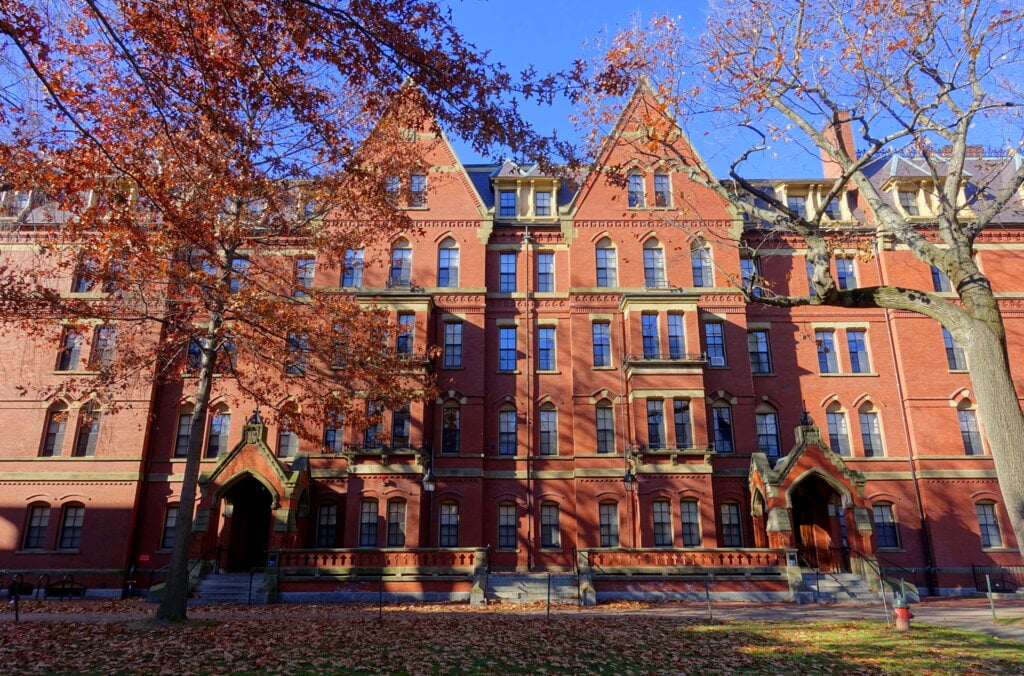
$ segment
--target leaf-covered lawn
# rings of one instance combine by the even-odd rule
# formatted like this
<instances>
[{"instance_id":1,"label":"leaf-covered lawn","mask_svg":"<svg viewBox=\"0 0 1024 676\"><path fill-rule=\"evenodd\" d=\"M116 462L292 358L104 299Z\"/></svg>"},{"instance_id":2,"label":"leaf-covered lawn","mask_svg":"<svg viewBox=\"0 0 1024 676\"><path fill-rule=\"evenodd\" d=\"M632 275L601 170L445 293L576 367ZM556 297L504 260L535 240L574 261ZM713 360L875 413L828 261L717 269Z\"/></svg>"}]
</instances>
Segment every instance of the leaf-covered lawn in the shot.
<instances>
[{"instance_id":1,"label":"leaf-covered lawn","mask_svg":"<svg viewBox=\"0 0 1024 676\"><path fill-rule=\"evenodd\" d=\"M376 607L337 605L191 608L189 623L161 627L139 616L153 611L151 606L109 602L91 608L89 621L32 621L32 612L76 612L75 604L28 604L21 625L4 622L4 639L0 644L0 673L161 673L166 674L301 673L479 674L524 673L618 674L627 673L699 673L983 674L1024 672L1024 652L1019 644L961 631L916 625L910 634L898 634L879 622L786 623L714 621L620 613L631 609L612 606L556 613L548 620L542 612L461 606L386 606L380 618ZM132 613L133 620L110 614L103 622L103 613Z\"/></svg>"}]
</instances>

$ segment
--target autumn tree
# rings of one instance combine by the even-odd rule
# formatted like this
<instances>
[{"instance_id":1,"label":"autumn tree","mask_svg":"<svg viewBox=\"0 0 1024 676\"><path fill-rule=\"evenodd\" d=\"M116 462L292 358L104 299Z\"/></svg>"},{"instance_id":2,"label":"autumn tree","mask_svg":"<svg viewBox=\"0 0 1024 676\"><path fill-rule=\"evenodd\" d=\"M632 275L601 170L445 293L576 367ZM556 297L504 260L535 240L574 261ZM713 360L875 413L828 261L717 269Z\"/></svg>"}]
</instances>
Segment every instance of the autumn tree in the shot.
<instances>
[{"instance_id":1,"label":"autumn tree","mask_svg":"<svg viewBox=\"0 0 1024 676\"><path fill-rule=\"evenodd\" d=\"M32 195L17 214L23 237L34 246L0 263L0 301L5 330L26 331L39 342L73 348L91 340L99 374L87 382L72 377L60 385L62 392L95 391L114 409L131 388L193 375L193 418L165 597L156 614L162 620L186 618L188 550L207 415L218 372L232 376L236 387L266 412L288 398L287 423L307 437L328 416L344 416L347 423L370 425L377 411L420 397L430 384L381 347L395 331L384 314L340 291L309 284L317 267L344 268L347 250L373 244L410 225L394 204L403 197L394 190L411 171L421 139L439 139L438 122L483 150L495 143L543 152L543 143L520 121L507 95L509 79L461 39L438 4L403 0L182 2L163 0L117 3L76 0L43 3L14 0L0 7L0 65L6 69L0 107L0 182Z\"/></svg>"},{"instance_id":2,"label":"autumn tree","mask_svg":"<svg viewBox=\"0 0 1024 676\"><path fill-rule=\"evenodd\" d=\"M771 0L721 0L710 5L706 31L691 38L677 20L663 17L614 35L595 64L579 63L573 77L578 99L596 130L611 119L610 108L644 77L651 76L661 106L650 107L645 132L634 139L637 154L672 158L693 181L712 189L752 223L767 240L799 237L813 266L811 296L779 295L749 279L743 290L748 301L784 307L823 305L850 308L884 308L919 313L940 322L964 350L1006 505L1018 542L1024 542L1024 417L1012 377L998 295L975 259L975 242L985 231L1024 222L1021 206L1024 162L1020 162L1024 72L1024 11L1019 3L999 0ZM924 290L882 285L841 290L830 267L833 250L859 240L865 257L890 240L948 277L956 298ZM823 158L826 188L819 204L796 210L752 172L794 149ZM928 218L902 206L872 175L887 162L898 157L913 158L932 209ZM680 128L716 128L702 137L709 153L735 152L726 176L716 176L701 157L678 151ZM862 216L853 228L829 211L850 194ZM999 146L1000 159L976 162L978 145ZM740 146L714 146L716 140L726 137Z\"/></svg>"}]
</instances>

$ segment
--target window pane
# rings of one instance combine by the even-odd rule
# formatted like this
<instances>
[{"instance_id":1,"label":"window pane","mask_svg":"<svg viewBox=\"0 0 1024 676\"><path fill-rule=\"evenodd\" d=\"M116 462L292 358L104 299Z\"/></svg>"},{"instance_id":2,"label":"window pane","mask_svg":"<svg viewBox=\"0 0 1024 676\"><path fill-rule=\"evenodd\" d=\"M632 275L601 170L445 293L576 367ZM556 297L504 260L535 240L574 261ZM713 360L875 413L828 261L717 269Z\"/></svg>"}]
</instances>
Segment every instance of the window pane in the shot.
<instances>
[{"instance_id":1,"label":"window pane","mask_svg":"<svg viewBox=\"0 0 1024 676\"><path fill-rule=\"evenodd\" d=\"M826 414L829 439L829 443L832 451L843 456L850 456L850 446L848 428L845 414L841 412L830 412Z\"/></svg>"},{"instance_id":2,"label":"window pane","mask_svg":"<svg viewBox=\"0 0 1024 676\"><path fill-rule=\"evenodd\" d=\"M669 354L669 359L682 359L685 355L685 347L684 332L683 315L676 313L671 313L667 315L668 328Z\"/></svg>"},{"instance_id":3,"label":"window pane","mask_svg":"<svg viewBox=\"0 0 1024 676\"><path fill-rule=\"evenodd\" d=\"M318 511L317 532L316 546L322 548L335 546L336 542L337 514L337 505L333 503L320 504Z\"/></svg>"},{"instance_id":4,"label":"window pane","mask_svg":"<svg viewBox=\"0 0 1024 676\"><path fill-rule=\"evenodd\" d=\"M445 405L442 410L442 453L451 454L456 454L460 452L461 434L461 413L460 408L456 405Z\"/></svg>"},{"instance_id":5,"label":"window pane","mask_svg":"<svg viewBox=\"0 0 1024 676\"><path fill-rule=\"evenodd\" d=\"M538 362L537 366L538 370L556 370L555 336L555 328L551 327L540 327L538 330Z\"/></svg>"},{"instance_id":6,"label":"window pane","mask_svg":"<svg viewBox=\"0 0 1024 676\"><path fill-rule=\"evenodd\" d=\"M387 547L401 547L405 546L406 509L406 502L399 500L392 500L388 502L387 527Z\"/></svg>"},{"instance_id":7,"label":"window pane","mask_svg":"<svg viewBox=\"0 0 1024 676\"><path fill-rule=\"evenodd\" d=\"M684 500L681 504L682 521L683 529L683 546L692 547L700 546L701 542L700 533L700 525L698 503L696 500Z\"/></svg>"},{"instance_id":8,"label":"window pane","mask_svg":"<svg viewBox=\"0 0 1024 676\"><path fill-rule=\"evenodd\" d=\"M79 549L81 542L81 537L84 520L84 507L80 506L69 506L64 509L61 531L58 545L60 549Z\"/></svg>"},{"instance_id":9,"label":"window pane","mask_svg":"<svg viewBox=\"0 0 1024 676\"><path fill-rule=\"evenodd\" d=\"M378 504L376 500L362 500L360 507L360 523L359 546L364 547L377 547L378 520Z\"/></svg>"},{"instance_id":10,"label":"window pane","mask_svg":"<svg viewBox=\"0 0 1024 676\"><path fill-rule=\"evenodd\" d=\"M541 507L541 548L558 548L560 544L559 508L557 504L553 503L544 503Z\"/></svg>"},{"instance_id":11,"label":"window pane","mask_svg":"<svg viewBox=\"0 0 1024 676\"><path fill-rule=\"evenodd\" d=\"M517 414L515 410L511 409L504 409L499 412L499 455L515 455L517 448Z\"/></svg>"},{"instance_id":12,"label":"window pane","mask_svg":"<svg viewBox=\"0 0 1024 676\"><path fill-rule=\"evenodd\" d=\"M879 503L873 506L873 516L874 524L878 546L884 548L898 548L900 545L892 505L888 503Z\"/></svg>"},{"instance_id":13,"label":"window pane","mask_svg":"<svg viewBox=\"0 0 1024 676\"><path fill-rule=\"evenodd\" d=\"M557 455L558 447L557 412L553 409L541 409L540 414L540 455Z\"/></svg>"},{"instance_id":14,"label":"window pane","mask_svg":"<svg viewBox=\"0 0 1024 676\"><path fill-rule=\"evenodd\" d=\"M1002 547L1002 540L997 519L994 503L976 503L976 510L981 538L983 547L988 548Z\"/></svg>"},{"instance_id":15,"label":"window pane","mask_svg":"<svg viewBox=\"0 0 1024 676\"><path fill-rule=\"evenodd\" d=\"M593 365L596 367L606 367L611 365L610 352L610 325L606 323L593 323L592 328L593 354Z\"/></svg>"},{"instance_id":16,"label":"window pane","mask_svg":"<svg viewBox=\"0 0 1024 676\"><path fill-rule=\"evenodd\" d=\"M499 254L499 292L511 293L516 291L516 279L517 275L516 264L516 253L503 252Z\"/></svg>"},{"instance_id":17,"label":"window pane","mask_svg":"<svg viewBox=\"0 0 1024 676\"><path fill-rule=\"evenodd\" d=\"M756 424L758 440L758 451L770 457L778 457L780 450L777 417L774 412L761 412L756 414Z\"/></svg>"},{"instance_id":18,"label":"window pane","mask_svg":"<svg viewBox=\"0 0 1024 676\"><path fill-rule=\"evenodd\" d=\"M35 505L30 508L27 521L25 535L23 542L23 548L28 549L41 549L45 548L47 531L49 523L50 507L47 505Z\"/></svg>"},{"instance_id":19,"label":"window pane","mask_svg":"<svg viewBox=\"0 0 1024 676\"><path fill-rule=\"evenodd\" d=\"M444 325L444 368L462 368L463 324L460 322L449 322Z\"/></svg>"},{"instance_id":20,"label":"window pane","mask_svg":"<svg viewBox=\"0 0 1024 676\"><path fill-rule=\"evenodd\" d=\"M852 373L869 373L871 370L867 348L865 330L847 330L847 340Z\"/></svg>"},{"instance_id":21,"label":"window pane","mask_svg":"<svg viewBox=\"0 0 1024 676\"><path fill-rule=\"evenodd\" d=\"M726 406L719 405L712 408L712 412L714 433L714 450L718 452L729 453L733 452L733 437L731 421L731 410Z\"/></svg>"},{"instance_id":22,"label":"window pane","mask_svg":"<svg viewBox=\"0 0 1024 676\"><path fill-rule=\"evenodd\" d=\"M689 400L677 399L673 401L673 418L676 443L676 447L682 449L690 448L693 444L690 411L690 404Z\"/></svg>"},{"instance_id":23,"label":"window pane","mask_svg":"<svg viewBox=\"0 0 1024 676\"><path fill-rule=\"evenodd\" d=\"M750 358L752 373L765 374L772 372L772 367L769 343L768 331L764 330L756 330L748 333L748 350Z\"/></svg>"},{"instance_id":24,"label":"window pane","mask_svg":"<svg viewBox=\"0 0 1024 676\"><path fill-rule=\"evenodd\" d=\"M661 400L653 400L647 400L646 406L647 410L648 444L649 448L662 448L664 443L663 420L663 410L664 402Z\"/></svg>"},{"instance_id":25,"label":"window pane","mask_svg":"<svg viewBox=\"0 0 1024 676\"><path fill-rule=\"evenodd\" d=\"M440 513L439 538L439 546L444 547L458 547L459 508L457 503L446 502L441 504Z\"/></svg>"},{"instance_id":26,"label":"window pane","mask_svg":"<svg viewBox=\"0 0 1024 676\"><path fill-rule=\"evenodd\" d=\"M555 288L554 253L539 253L537 256L537 288L538 292L553 292Z\"/></svg>"},{"instance_id":27,"label":"window pane","mask_svg":"<svg viewBox=\"0 0 1024 676\"><path fill-rule=\"evenodd\" d=\"M865 457L882 456L883 452L878 415L874 412L862 412L859 414L861 429L862 441L864 448Z\"/></svg>"},{"instance_id":28,"label":"window pane","mask_svg":"<svg viewBox=\"0 0 1024 676\"><path fill-rule=\"evenodd\" d=\"M957 411L959 424L964 447L966 455L979 455L984 452L976 415L975 411L971 409L961 409Z\"/></svg>"},{"instance_id":29,"label":"window pane","mask_svg":"<svg viewBox=\"0 0 1024 676\"><path fill-rule=\"evenodd\" d=\"M709 365L713 367L726 367L726 355L724 341L724 333L723 324L719 322L706 322L704 325L705 341L705 347Z\"/></svg>"},{"instance_id":30,"label":"window pane","mask_svg":"<svg viewBox=\"0 0 1024 676\"><path fill-rule=\"evenodd\" d=\"M610 405L604 404L599 404L596 409L596 421L597 453L613 453L615 450L614 437L614 426L613 409Z\"/></svg>"},{"instance_id":31,"label":"window pane","mask_svg":"<svg viewBox=\"0 0 1024 676\"><path fill-rule=\"evenodd\" d=\"M942 333L948 368L951 370L966 370L967 366L965 354L963 348L959 346L946 328L942 327Z\"/></svg>"},{"instance_id":32,"label":"window pane","mask_svg":"<svg viewBox=\"0 0 1024 676\"><path fill-rule=\"evenodd\" d=\"M165 516L165 520L161 540L161 549L169 549L173 547L177 520L178 508L178 504L172 504L167 506Z\"/></svg>"},{"instance_id":33,"label":"window pane","mask_svg":"<svg viewBox=\"0 0 1024 676\"><path fill-rule=\"evenodd\" d=\"M619 530L618 509L616 503L601 503L599 506L600 540L600 547L619 547Z\"/></svg>"},{"instance_id":34,"label":"window pane","mask_svg":"<svg viewBox=\"0 0 1024 676\"><path fill-rule=\"evenodd\" d=\"M737 503L722 503L721 508L722 536L722 546L729 547L742 547L742 535L739 506Z\"/></svg>"},{"instance_id":35,"label":"window pane","mask_svg":"<svg viewBox=\"0 0 1024 676\"><path fill-rule=\"evenodd\" d=\"M671 503L667 500L657 500L652 503L653 530L654 546L664 547L672 546L673 542L671 519Z\"/></svg>"},{"instance_id":36,"label":"window pane","mask_svg":"<svg viewBox=\"0 0 1024 676\"><path fill-rule=\"evenodd\" d=\"M658 318L656 314L641 314L642 328L642 333L643 355L645 359L655 359L659 358L660 354L658 323Z\"/></svg>"},{"instance_id":37,"label":"window pane","mask_svg":"<svg viewBox=\"0 0 1024 676\"><path fill-rule=\"evenodd\" d=\"M459 283L459 250L451 246L443 246L439 251L438 276L438 287L457 287Z\"/></svg>"},{"instance_id":38,"label":"window pane","mask_svg":"<svg viewBox=\"0 0 1024 676\"><path fill-rule=\"evenodd\" d=\"M645 286L649 288L661 288L667 285L665 274L664 259L662 248L649 247L651 248L644 248L644 268Z\"/></svg>"},{"instance_id":39,"label":"window pane","mask_svg":"<svg viewBox=\"0 0 1024 676\"><path fill-rule=\"evenodd\" d=\"M500 503L498 513L498 547L505 549L514 549L516 546L516 533L517 525L516 506L512 503Z\"/></svg>"},{"instance_id":40,"label":"window pane","mask_svg":"<svg viewBox=\"0 0 1024 676\"><path fill-rule=\"evenodd\" d=\"M499 332L499 370L506 371L512 371L516 369L517 352L516 335L516 327L500 327Z\"/></svg>"},{"instance_id":41,"label":"window pane","mask_svg":"<svg viewBox=\"0 0 1024 676\"><path fill-rule=\"evenodd\" d=\"M596 283L598 287L613 287L617 285L617 265L616 250L608 246L600 246L596 250Z\"/></svg>"},{"instance_id":42,"label":"window pane","mask_svg":"<svg viewBox=\"0 0 1024 676\"><path fill-rule=\"evenodd\" d=\"M820 373L838 373L838 364L834 341L834 335L832 331L819 330L815 333Z\"/></svg>"}]
</instances>

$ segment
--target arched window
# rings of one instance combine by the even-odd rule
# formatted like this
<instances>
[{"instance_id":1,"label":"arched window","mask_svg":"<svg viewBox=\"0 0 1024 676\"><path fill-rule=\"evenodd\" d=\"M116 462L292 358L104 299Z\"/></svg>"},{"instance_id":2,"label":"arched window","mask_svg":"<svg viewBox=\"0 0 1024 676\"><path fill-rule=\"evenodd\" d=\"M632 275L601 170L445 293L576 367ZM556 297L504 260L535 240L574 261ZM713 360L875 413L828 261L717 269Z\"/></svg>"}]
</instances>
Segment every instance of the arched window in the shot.
<instances>
[{"instance_id":1,"label":"arched window","mask_svg":"<svg viewBox=\"0 0 1024 676\"><path fill-rule=\"evenodd\" d=\"M959 403L957 409L958 421L965 453L968 455L980 455L984 453L984 449L977 418L976 412L970 401L964 400Z\"/></svg>"},{"instance_id":2,"label":"arched window","mask_svg":"<svg viewBox=\"0 0 1024 676\"><path fill-rule=\"evenodd\" d=\"M517 451L518 419L517 412L511 405L505 405L498 412L499 420L498 430L499 434L499 455L515 455Z\"/></svg>"},{"instance_id":3,"label":"arched window","mask_svg":"<svg viewBox=\"0 0 1024 676\"><path fill-rule=\"evenodd\" d=\"M612 242L609 238L605 237L597 242L595 251L596 259L596 286L601 287L613 287L617 286L617 252Z\"/></svg>"},{"instance_id":4,"label":"arched window","mask_svg":"<svg viewBox=\"0 0 1024 676\"><path fill-rule=\"evenodd\" d=\"M101 410L96 402L90 402L81 408L79 412L79 421L73 456L78 457L90 457L95 455L100 430Z\"/></svg>"},{"instance_id":5,"label":"arched window","mask_svg":"<svg viewBox=\"0 0 1024 676\"><path fill-rule=\"evenodd\" d=\"M611 403L605 399L597 403L595 412L596 418L596 447L597 453L606 454L615 452L615 443L614 410Z\"/></svg>"},{"instance_id":6,"label":"arched window","mask_svg":"<svg viewBox=\"0 0 1024 676\"><path fill-rule=\"evenodd\" d=\"M539 451L541 455L558 455L558 434L557 411L553 404L549 403L545 403L541 408L539 414Z\"/></svg>"},{"instance_id":7,"label":"arched window","mask_svg":"<svg viewBox=\"0 0 1024 676\"><path fill-rule=\"evenodd\" d=\"M671 176L666 173L656 173L654 176L654 194L656 207L670 207L672 204L672 199Z\"/></svg>"},{"instance_id":8,"label":"arched window","mask_svg":"<svg viewBox=\"0 0 1024 676\"><path fill-rule=\"evenodd\" d=\"M32 503L28 508L22 545L23 549L46 549L47 533L49 524L50 508L49 504L43 503Z\"/></svg>"},{"instance_id":9,"label":"arched window","mask_svg":"<svg viewBox=\"0 0 1024 676\"><path fill-rule=\"evenodd\" d=\"M644 178L642 174L636 173L632 173L627 176L627 190L628 206L631 208L641 208L645 206L645 201Z\"/></svg>"},{"instance_id":10,"label":"arched window","mask_svg":"<svg viewBox=\"0 0 1024 676\"><path fill-rule=\"evenodd\" d=\"M447 401L442 408L442 418L441 449L443 454L458 454L461 450L461 408L457 401Z\"/></svg>"},{"instance_id":11,"label":"arched window","mask_svg":"<svg viewBox=\"0 0 1024 676\"><path fill-rule=\"evenodd\" d=\"M755 417L758 445L758 451L769 457L778 457L780 453L780 443L777 414L774 408L766 404L761 404L756 407Z\"/></svg>"},{"instance_id":12,"label":"arched window","mask_svg":"<svg viewBox=\"0 0 1024 676\"><path fill-rule=\"evenodd\" d=\"M294 408L287 406L280 413L278 425L277 456L281 458L291 458L295 457L298 451L299 441L298 435L294 430L292 421L296 418L297 414Z\"/></svg>"},{"instance_id":13,"label":"arched window","mask_svg":"<svg viewBox=\"0 0 1024 676\"><path fill-rule=\"evenodd\" d=\"M839 403L833 402L826 408L826 417L829 440L829 444L833 452L843 456L850 456L850 443L848 427L846 415Z\"/></svg>"},{"instance_id":14,"label":"arched window","mask_svg":"<svg viewBox=\"0 0 1024 676\"><path fill-rule=\"evenodd\" d=\"M712 405L712 420L714 440L714 451L722 453L730 453L734 452L734 443L732 422L731 415L731 408L727 402L719 400Z\"/></svg>"},{"instance_id":15,"label":"arched window","mask_svg":"<svg viewBox=\"0 0 1024 676\"><path fill-rule=\"evenodd\" d=\"M673 539L671 513L671 502L666 499L657 499L652 502L652 513L654 546L659 547L671 547L673 544Z\"/></svg>"},{"instance_id":16,"label":"arched window","mask_svg":"<svg viewBox=\"0 0 1024 676\"><path fill-rule=\"evenodd\" d=\"M859 421L861 430L861 436L865 457L875 457L884 455L884 450L878 412L870 402L866 402L858 408Z\"/></svg>"},{"instance_id":17,"label":"arched window","mask_svg":"<svg viewBox=\"0 0 1024 676\"><path fill-rule=\"evenodd\" d=\"M619 547L619 525L618 506L616 502L612 501L602 501L599 505L599 513L600 547Z\"/></svg>"},{"instance_id":18,"label":"arched window","mask_svg":"<svg viewBox=\"0 0 1024 676\"><path fill-rule=\"evenodd\" d=\"M653 237L644 242L643 249L644 271L645 286L648 288L662 288L667 286L667 282L665 273L664 252L660 243L657 239Z\"/></svg>"},{"instance_id":19,"label":"arched window","mask_svg":"<svg viewBox=\"0 0 1024 676\"><path fill-rule=\"evenodd\" d=\"M695 240L691 246L691 264L694 287L710 287L714 286L712 259L710 250L702 240Z\"/></svg>"},{"instance_id":20,"label":"arched window","mask_svg":"<svg viewBox=\"0 0 1024 676\"><path fill-rule=\"evenodd\" d=\"M976 513L979 526L979 530L983 548L998 548L1003 546L1003 543L996 508L996 502L985 500L976 503Z\"/></svg>"},{"instance_id":21,"label":"arched window","mask_svg":"<svg viewBox=\"0 0 1024 676\"><path fill-rule=\"evenodd\" d=\"M405 547L406 514L406 501L399 499L393 499L388 501L387 506L387 547Z\"/></svg>"},{"instance_id":22,"label":"arched window","mask_svg":"<svg viewBox=\"0 0 1024 676\"><path fill-rule=\"evenodd\" d=\"M560 547L560 511L558 505L553 502L544 502L541 506L541 547L544 549L556 549Z\"/></svg>"},{"instance_id":23,"label":"arched window","mask_svg":"<svg viewBox=\"0 0 1024 676\"><path fill-rule=\"evenodd\" d=\"M58 545L59 549L79 549L81 544L85 507L79 503L70 503L64 506L62 515L60 535L59 534Z\"/></svg>"},{"instance_id":24,"label":"arched window","mask_svg":"<svg viewBox=\"0 0 1024 676\"><path fill-rule=\"evenodd\" d=\"M441 503L439 513L439 547L457 547L459 542L459 503L452 501L446 501Z\"/></svg>"},{"instance_id":25,"label":"arched window","mask_svg":"<svg viewBox=\"0 0 1024 676\"><path fill-rule=\"evenodd\" d=\"M388 283L388 287L407 287L411 285L411 280L412 248L407 240L401 239L392 246L391 253L391 262Z\"/></svg>"},{"instance_id":26,"label":"arched window","mask_svg":"<svg viewBox=\"0 0 1024 676\"><path fill-rule=\"evenodd\" d=\"M212 459L227 452L231 421L230 411L224 406L217 406L211 413L209 417L207 440L205 456Z\"/></svg>"},{"instance_id":27,"label":"arched window","mask_svg":"<svg viewBox=\"0 0 1024 676\"><path fill-rule=\"evenodd\" d=\"M185 405L179 410L173 457L180 458L186 457L189 449L193 419L193 407L190 405Z\"/></svg>"},{"instance_id":28,"label":"arched window","mask_svg":"<svg viewBox=\"0 0 1024 676\"><path fill-rule=\"evenodd\" d=\"M459 249L454 239L448 237L440 243L438 251L438 260L437 287L458 287L459 283Z\"/></svg>"},{"instance_id":29,"label":"arched window","mask_svg":"<svg viewBox=\"0 0 1024 676\"><path fill-rule=\"evenodd\" d=\"M47 412L46 420L40 452L40 457L57 457L61 455L64 439L68 414L67 406L60 401L51 405Z\"/></svg>"},{"instance_id":30,"label":"arched window","mask_svg":"<svg viewBox=\"0 0 1024 676\"><path fill-rule=\"evenodd\" d=\"M374 499L363 499L360 504L360 514L359 547L376 547L378 543L378 501Z\"/></svg>"},{"instance_id":31,"label":"arched window","mask_svg":"<svg viewBox=\"0 0 1024 676\"><path fill-rule=\"evenodd\" d=\"M895 518L894 508L892 502L876 502L872 507L874 525L877 542L879 548L900 548L900 542L896 519Z\"/></svg>"}]
</instances>

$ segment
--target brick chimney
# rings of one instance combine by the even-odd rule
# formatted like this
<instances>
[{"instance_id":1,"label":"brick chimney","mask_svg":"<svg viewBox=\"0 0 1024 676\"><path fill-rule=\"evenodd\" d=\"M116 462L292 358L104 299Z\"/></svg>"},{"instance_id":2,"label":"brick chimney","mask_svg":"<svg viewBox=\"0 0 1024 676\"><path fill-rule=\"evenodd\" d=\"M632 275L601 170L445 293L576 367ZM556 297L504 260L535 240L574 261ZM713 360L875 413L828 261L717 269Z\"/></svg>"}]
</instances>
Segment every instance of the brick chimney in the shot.
<instances>
[{"instance_id":1,"label":"brick chimney","mask_svg":"<svg viewBox=\"0 0 1024 676\"><path fill-rule=\"evenodd\" d=\"M853 156L855 151L851 115L850 111L840 111L835 113L831 122L824 132L825 137L846 151L848 155ZM826 179L835 178L841 174L839 165L835 162L822 150L820 154L822 162L823 174Z\"/></svg>"}]
</instances>

